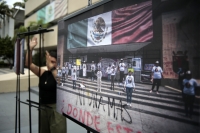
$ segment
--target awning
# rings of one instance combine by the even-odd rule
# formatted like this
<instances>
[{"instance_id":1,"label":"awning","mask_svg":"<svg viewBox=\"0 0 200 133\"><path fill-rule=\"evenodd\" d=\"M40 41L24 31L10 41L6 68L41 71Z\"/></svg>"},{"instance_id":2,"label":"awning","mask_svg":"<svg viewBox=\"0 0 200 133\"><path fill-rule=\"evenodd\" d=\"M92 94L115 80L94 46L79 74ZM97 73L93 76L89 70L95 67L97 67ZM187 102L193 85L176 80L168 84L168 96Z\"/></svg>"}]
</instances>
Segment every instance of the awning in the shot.
<instances>
[{"instance_id":1,"label":"awning","mask_svg":"<svg viewBox=\"0 0 200 133\"><path fill-rule=\"evenodd\" d=\"M151 42L146 42L142 43L134 43L128 44L112 45L96 46L84 48L74 48L68 49L71 53L75 54L88 53L94 53L109 52L117 52L132 51L136 51L149 44Z\"/></svg>"}]
</instances>

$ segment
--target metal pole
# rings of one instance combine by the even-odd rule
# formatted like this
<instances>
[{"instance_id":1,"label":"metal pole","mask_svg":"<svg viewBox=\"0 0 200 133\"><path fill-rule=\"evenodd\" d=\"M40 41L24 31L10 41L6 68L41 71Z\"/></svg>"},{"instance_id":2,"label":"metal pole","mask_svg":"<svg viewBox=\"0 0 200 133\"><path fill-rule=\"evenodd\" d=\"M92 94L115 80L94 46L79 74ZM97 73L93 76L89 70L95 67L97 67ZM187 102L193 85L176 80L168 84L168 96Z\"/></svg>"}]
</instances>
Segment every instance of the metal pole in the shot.
<instances>
[{"instance_id":1,"label":"metal pole","mask_svg":"<svg viewBox=\"0 0 200 133\"><path fill-rule=\"evenodd\" d=\"M32 126L31 111L31 103L29 103L29 132L32 133ZM28 48L28 64L30 64L30 53L31 55L30 50L30 37L28 34L27 50ZM28 65L28 70L29 68L28 75L28 87L29 95L28 93L29 97L29 100L31 100L30 89L30 65ZM30 27L28 27L28 32L30 32Z\"/></svg>"},{"instance_id":2,"label":"metal pole","mask_svg":"<svg viewBox=\"0 0 200 133\"><path fill-rule=\"evenodd\" d=\"M42 59L41 52L41 33L39 33L39 82L40 82L41 68L41 57ZM39 109L39 120L38 118L39 122L38 122L39 124L38 128L39 126L39 133L40 133L40 130L41 126L40 128L40 123L41 113ZM40 102L41 104L40 99L40 87L39 89L39 108L41 108ZM41 28L41 24L39 28L40 30Z\"/></svg>"},{"instance_id":3,"label":"metal pole","mask_svg":"<svg viewBox=\"0 0 200 133\"><path fill-rule=\"evenodd\" d=\"M18 97L18 77L17 75L16 86L16 108L15 112L16 110L15 117L15 133L17 133L17 120L18 116L17 118L18 114L17 111L18 113L18 101L17 103Z\"/></svg>"},{"instance_id":4,"label":"metal pole","mask_svg":"<svg viewBox=\"0 0 200 133\"><path fill-rule=\"evenodd\" d=\"M19 133L22 131L20 131L21 129L20 130L21 126L20 122L21 124L20 119L21 121L20 116L20 73L18 76L18 94L19 92L18 96L19 94L18 100L18 104L19 108L17 109L19 109L18 114L19 112L18 116L19 114L18 118L19 116L18 120L19 124Z\"/></svg>"}]
</instances>

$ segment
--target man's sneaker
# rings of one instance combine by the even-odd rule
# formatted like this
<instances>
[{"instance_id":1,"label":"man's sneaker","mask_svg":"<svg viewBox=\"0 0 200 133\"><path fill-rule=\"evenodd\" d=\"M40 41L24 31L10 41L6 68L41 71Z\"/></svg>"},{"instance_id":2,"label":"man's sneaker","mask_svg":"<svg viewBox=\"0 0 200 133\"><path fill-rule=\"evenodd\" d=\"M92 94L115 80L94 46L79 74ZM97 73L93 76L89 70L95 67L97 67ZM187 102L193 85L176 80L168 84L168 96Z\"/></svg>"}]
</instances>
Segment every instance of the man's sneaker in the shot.
<instances>
[{"instance_id":1,"label":"man's sneaker","mask_svg":"<svg viewBox=\"0 0 200 133\"><path fill-rule=\"evenodd\" d=\"M63 82L62 85L63 87Z\"/></svg>"},{"instance_id":2,"label":"man's sneaker","mask_svg":"<svg viewBox=\"0 0 200 133\"><path fill-rule=\"evenodd\" d=\"M125 104L128 106L129 104L130 103Z\"/></svg>"},{"instance_id":3,"label":"man's sneaker","mask_svg":"<svg viewBox=\"0 0 200 133\"><path fill-rule=\"evenodd\" d=\"M152 93L152 90L150 90L150 93Z\"/></svg>"},{"instance_id":4,"label":"man's sneaker","mask_svg":"<svg viewBox=\"0 0 200 133\"><path fill-rule=\"evenodd\" d=\"M158 90L157 93L158 94L159 94Z\"/></svg>"},{"instance_id":5,"label":"man's sneaker","mask_svg":"<svg viewBox=\"0 0 200 133\"><path fill-rule=\"evenodd\" d=\"M130 106L131 108L131 103L129 104Z\"/></svg>"}]
</instances>

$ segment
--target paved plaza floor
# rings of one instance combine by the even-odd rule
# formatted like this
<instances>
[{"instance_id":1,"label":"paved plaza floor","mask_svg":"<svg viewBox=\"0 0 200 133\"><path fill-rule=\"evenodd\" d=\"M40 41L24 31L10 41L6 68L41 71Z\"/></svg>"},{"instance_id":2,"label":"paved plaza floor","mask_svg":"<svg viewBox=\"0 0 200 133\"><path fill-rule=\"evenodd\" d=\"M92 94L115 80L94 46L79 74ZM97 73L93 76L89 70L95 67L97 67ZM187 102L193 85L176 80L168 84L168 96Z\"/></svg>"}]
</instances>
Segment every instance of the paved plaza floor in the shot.
<instances>
[{"instance_id":1,"label":"paved plaza floor","mask_svg":"<svg viewBox=\"0 0 200 133\"><path fill-rule=\"evenodd\" d=\"M15 131L15 114L16 100L15 102L16 93L2 93L4 94L0 94L0 133L14 133ZM28 105L22 104L20 104L21 112L21 133L29 133L29 112ZM75 123L68 119L67 120L67 132L70 133L84 133L88 132L86 130ZM38 109L32 107L31 111L32 117L32 133L38 133ZM26 101L28 98L28 92L21 92L20 95L20 100L26 102ZM37 102L38 100L38 95L32 93L31 96L31 98L32 100Z\"/></svg>"}]
</instances>

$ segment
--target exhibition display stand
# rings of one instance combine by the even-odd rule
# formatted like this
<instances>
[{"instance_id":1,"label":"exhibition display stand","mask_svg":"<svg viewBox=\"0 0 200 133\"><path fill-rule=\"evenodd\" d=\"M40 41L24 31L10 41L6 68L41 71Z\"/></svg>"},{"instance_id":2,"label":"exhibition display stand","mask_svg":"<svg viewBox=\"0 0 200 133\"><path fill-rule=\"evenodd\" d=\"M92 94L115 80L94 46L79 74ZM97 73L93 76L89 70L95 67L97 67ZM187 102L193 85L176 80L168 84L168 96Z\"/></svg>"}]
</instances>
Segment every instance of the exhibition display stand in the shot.
<instances>
[{"instance_id":1,"label":"exhibition display stand","mask_svg":"<svg viewBox=\"0 0 200 133\"><path fill-rule=\"evenodd\" d=\"M21 101L20 98L20 74L23 74L21 73L20 72L20 60L24 59L20 56L20 36L27 37L28 40L27 45L27 50L30 50L29 42L30 38L30 36L34 35L39 34L39 57L43 56L42 55L42 53L41 38L43 33L45 33L53 31L52 29L43 29L40 25L40 27L38 30L30 31L30 28L28 28L28 32L20 33L18 34L18 38L16 42L15 53L15 72L17 76L16 85L16 101L15 120L15 133L20 133L21 131L21 121L20 110L21 112L20 105L21 103L25 104L29 106L29 132L32 133L32 126L31 111L31 107L34 107L39 109L39 110L43 109L40 104L40 97L39 99L39 103L32 101L31 98L30 91L31 93L30 80L30 68L29 68L28 75L28 99L25 101ZM87 133L93 132L94 133L98 133L98 132L91 128L83 124L76 120L65 114L62 115L71 120L77 124L81 126L87 130ZM40 110L39 112L38 127L38 131L40 131ZM39 66L40 69L41 68L41 63L42 61L40 57L39 60ZM28 52L28 59L30 59L30 52ZM30 64L30 60L28 60L28 64ZM39 73L42 71L39 69ZM51 108L51 107L46 106L46 107ZM40 92L39 90L39 94L40 96Z\"/></svg>"},{"instance_id":2,"label":"exhibition display stand","mask_svg":"<svg viewBox=\"0 0 200 133\"><path fill-rule=\"evenodd\" d=\"M41 57L41 37L43 33L45 33L53 31L52 29L43 29L40 25L40 27L38 30L30 31L30 27L28 28L28 32L20 33L18 34L18 38L16 43L15 52L15 71L17 75L16 92L16 102L15 125L15 133L20 133L21 131L21 124L20 126L21 120L20 111L21 111L20 107L20 103L21 103L25 104L29 106L29 132L32 133L32 126L31 111L31 107L36 107L34 108L42 109L40 106L40 102L39 103L32 101L31 102L30 88L31 90L30 83L30 70L29 68L28 75L28 93L29 97L26 102L20 100L20 71L19 73L20 65L20 60L24 59L21 57L20 56L20 52L23 52L21 51L20 50L20 36L27 37L28 41L27 42L27 50L30 50L29 44L30 36L34 35L39 34L39 57L40 57ZM41 65L41 59L39 58L39 69L42 66ZM28 52L28 59L30 59L30 52ZM30 60L28 60L28 64L30 64ZM36 106L32 104L36 104L38 106ZM40 117L40 112L39 114L39 119ZM39 70L39 74L40 73L40 69ZM39 122L41 121L39 120L38 120ZM40 125L39 128L40 130ZM30 67L29 65L28 67ZM38 100L40 101L40 99ZM40 94L40 91L39 92Z\"/></svg>"}]
</instances>

